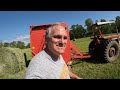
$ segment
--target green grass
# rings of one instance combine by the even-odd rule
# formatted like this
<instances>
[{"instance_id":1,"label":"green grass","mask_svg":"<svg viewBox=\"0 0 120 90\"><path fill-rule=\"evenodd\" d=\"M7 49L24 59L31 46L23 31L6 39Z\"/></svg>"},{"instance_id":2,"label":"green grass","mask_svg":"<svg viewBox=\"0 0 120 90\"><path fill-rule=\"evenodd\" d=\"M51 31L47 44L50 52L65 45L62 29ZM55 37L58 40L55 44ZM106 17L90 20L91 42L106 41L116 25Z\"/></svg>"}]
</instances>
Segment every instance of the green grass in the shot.
<instances>
[{"instance_id":1,"label":"green grass","mask_svg":"<svg viewBox=\"0 0 120 90\"><path fill-rule=\"evenodd\" d=\"M89 62L85 60L77 60L74 62L73 66L72 71L75 73L79 76L85 79L120 79L120 66L119 62L120 64L120 59L119 59L113 63L108 63L104 64L98 63L94 63L93 61L89 61ZM77 64L74 64L76 63L77 61Z\"/></svg>"},{"instance_id":2,"label":"green grass","mask_svg":"<svg viewBox=\"0 0 120 90\"><path fill-rule=\"evenodd\" d=\"M26 53L27 59L27 60L31 60L32 59L32 55L31 50L29 47L28 49L24 49L22 50L24 54L25 53Z\"/></svg>"},{"instance_id":3,"label":"green grass","mask_svg":"<svg viewBox=\"0 0 120 90\"><path fill-rule=\"evenodd\" d=\"M80 59L74 60L73 65L72 71L84 79L120 79L120 56L117 60L112 63L100 63L100 62L96 60L84 59ZM82 38L75 40L77 41L72 41L75 46L81 51L89 52L88 51L88 47L91 40L90 37L85 37L87 38ZM31 49L25 49L23 50L27 55L27 57L30 61L32 57L31 56ZM23 72L19 72L22 74L21 77L22 79L24 74ZM19 78L19 75L18 77L16 76L20 74L16 74L15 77L15 78Z\"/></svg>"},{"instance_id":4,"label":"green grass","mask_svg":"<svg viewBox=\"0 0 120 90\"><path fill-rule=\"evenodd\" d=\"M100 63L100 62L96 60L84 59L80 59L74 60L73 65L72 71L82 78L85 79L120 79L120 56L117 60L112 63ZM82 38L75 40L77 41L72 41L75 46L81 51L89 52L88 51L88 46L91 40L88 36L87 38ZM19 72L14 75L5 75L7 76L3 78L12 79L24 79L25 73L25 71L21 71ZM30 60L31 60L32 56L31 51L31 49L23 49L23 52L25 52L27 56L27 59ZM2 75L1 76L2 78Z\"/></svg>"},{"instance_id":5,"label":"green grass","mask_svg":"<svg viewBox=\"0 0 120 90\"><path fill-rule=\"evenodd\" d=\"M17 73L13 74L0 74L0 79L24 79L25 78L25 74L26 70L22 70Z\"/></svg>"},{"instance_id":6,"label":"green grass","mask_svg":"<svg viewBox=\"0 0 120 90\"><path fill-rule=\"evenodd\" d=\"M80 59L74 60L73 65L72 71L78 75L79 76L83 78L84 79L120 79L120 56L117 60L112 63L100 63L100 62L96 60L86 59ZM81 51L86 51L86 52L88 51L88 47L91 40L89 39L91 38L86 37L88 38L83 38L75 40L77 41L72 41L77 48Z\"/></svg>"},{"instance_id":7,"label":"green grass","mask_svg":"<svg viewBox=\"0 0 120 90\"><path fill-rule=\"evenodd\" d=\"M81 51L83 51L88 52L88 48L89 44L91 41L90 37L88 37L84 38L76 39L76 41L72 41L73 44Z\"/></svg>"},{"instance_id":8,"label":"green grass","mask_svg":"<svg viewBox=\"0 0 120 90\"><path fill-rule=\"evenodd\" d=\"M100 63L100 62L96 60L84 59L80 59L74 60L73 65L72 71L84 79L120 79L120 56L117 60L112 63ZM72 41L75 46L81 51L83 51L88 52L88 48L89 44L91 41L90 37L85 37L87 38L82 38L75 40L77 41ZM30 59L31 59L31 50L29 49L24 49L23 51L27 53L27 58Z\"/></svg>"}]
</instances>

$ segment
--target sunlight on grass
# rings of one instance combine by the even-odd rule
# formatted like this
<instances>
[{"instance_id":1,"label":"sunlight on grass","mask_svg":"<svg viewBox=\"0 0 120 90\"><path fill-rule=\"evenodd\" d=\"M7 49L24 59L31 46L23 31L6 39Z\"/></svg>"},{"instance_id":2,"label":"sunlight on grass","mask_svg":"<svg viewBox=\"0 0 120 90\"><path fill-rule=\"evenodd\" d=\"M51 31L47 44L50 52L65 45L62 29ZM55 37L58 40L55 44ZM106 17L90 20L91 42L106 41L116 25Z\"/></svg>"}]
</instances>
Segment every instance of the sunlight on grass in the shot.
<instances>
[{"instance_id":1,"label":"sunlight on grass","mask_svg":"<svg viewBox=\"0 0 120 90\"><path fill-rule=\"evenodd\" d=\"M32 59L32 55L31 50L29 47L28 49L24 49L22 50L25 54L26 52L27 60L31 60Z\"/></svg>"},{"instance_id":2,"label":"sunlight on grass","mask_svg":"<svg viewBox=\"0 0 120 90\"><path fill-rule=\"evenodd\" d=\"M76 41L72 41L75 46L81 51L83 51L88 52L88 48L89 44L91 41L90 37L86 37L88 38L84 38L76 39Z\"/></svg>"},{"instance_id":3,"label":"sunlight on grass","mask_svg":"<svg viewBox=\"0 0 120 90\"><path fill-rule=\"evenodd\" d=\"M120 56L117 60L111 63L99 63L99 61L95 60L87 59L89 60L85 59L80 59L74 60L73 65L72 71L78 75L79 76L83 78L84 79L120 79ZM88 38L83 38L75 40L77 41L72 41L75 46L81 51L85 51L88 52L88 47L91 40L89 39L91 38L86 37Z\"/></svg>"}]
</instances>

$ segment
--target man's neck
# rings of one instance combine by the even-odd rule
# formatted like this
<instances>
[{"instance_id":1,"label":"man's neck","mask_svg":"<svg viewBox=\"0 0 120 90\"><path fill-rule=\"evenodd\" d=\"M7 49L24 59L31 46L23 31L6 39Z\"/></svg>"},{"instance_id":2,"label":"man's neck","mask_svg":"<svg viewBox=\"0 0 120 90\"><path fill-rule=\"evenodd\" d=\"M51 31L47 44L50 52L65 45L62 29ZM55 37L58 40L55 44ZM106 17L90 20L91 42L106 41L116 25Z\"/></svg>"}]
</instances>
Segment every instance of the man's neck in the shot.
<instances>
[{"instance_id":1,"label":"man's neck","mask_svg":"<svg viewBox=\"0 0 120 90\"><path fill-rule=\"evenodd\" d=\"M59 55L54 54L47 48L44 49L47 54L56 59L60 58L59 57Z\"/></svg>"}]
</instances>

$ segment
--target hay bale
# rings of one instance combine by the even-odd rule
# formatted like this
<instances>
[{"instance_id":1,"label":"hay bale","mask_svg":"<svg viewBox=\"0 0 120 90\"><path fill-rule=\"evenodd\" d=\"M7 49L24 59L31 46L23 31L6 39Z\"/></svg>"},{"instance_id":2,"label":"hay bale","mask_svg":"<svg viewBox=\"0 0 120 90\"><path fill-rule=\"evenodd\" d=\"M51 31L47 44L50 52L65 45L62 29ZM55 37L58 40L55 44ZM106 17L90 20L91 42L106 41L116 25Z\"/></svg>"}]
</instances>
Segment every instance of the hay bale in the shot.
<instances>
[{"instance_id":1,"label":"hay bale","mask_svg":"<svg viewBox=\"0 0 120 90\"><path fill-rule=\"evenodd\" d=\"M24 55L21 49L15 48L7 48L3 47L5 48L0 48L0 73L14 74L19 72L21 70L25 69L25 64Z\"/></svg>"},{"instance_id":2,"label":"hay bale","mask_svg":"<svg viewBox=\"0 0 120 90\"><path fill-rule=\"evenodd\" d=\"M2 63L0 63L0 74L4 73L5 69L5 67L6 65Z\"/></svg>"}]
</instances>

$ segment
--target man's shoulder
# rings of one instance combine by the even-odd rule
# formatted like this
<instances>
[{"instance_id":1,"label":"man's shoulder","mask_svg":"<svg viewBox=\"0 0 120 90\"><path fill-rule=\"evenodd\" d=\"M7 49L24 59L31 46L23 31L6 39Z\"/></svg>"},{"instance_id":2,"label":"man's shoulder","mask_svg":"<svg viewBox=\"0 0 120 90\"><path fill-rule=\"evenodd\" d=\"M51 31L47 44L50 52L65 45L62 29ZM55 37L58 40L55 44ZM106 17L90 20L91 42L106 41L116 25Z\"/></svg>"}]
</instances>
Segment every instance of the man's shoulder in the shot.
<instances>
[{"instance_id":1,"label":"man's shoulder","mask_svg":"<svg viewBox=\"0 0 120 90\"><path fill-rule=\"evenodd\" d=\"M32 58L32 61L40 61L44 59L45 55L44 54L44 50L41 51Z\"/></svg>"},{"instance_id":2,"label":"man's shoulder","mask_svg":"<svg viewBox=\"0 0 120 90\"><path fill-rule=\"evenodd\" d=\"M45 51L43 50L41 51L34 56L33 58L37 58L42 56L43 57L45 53Z\"/></svg>"}]
</instances>

